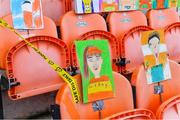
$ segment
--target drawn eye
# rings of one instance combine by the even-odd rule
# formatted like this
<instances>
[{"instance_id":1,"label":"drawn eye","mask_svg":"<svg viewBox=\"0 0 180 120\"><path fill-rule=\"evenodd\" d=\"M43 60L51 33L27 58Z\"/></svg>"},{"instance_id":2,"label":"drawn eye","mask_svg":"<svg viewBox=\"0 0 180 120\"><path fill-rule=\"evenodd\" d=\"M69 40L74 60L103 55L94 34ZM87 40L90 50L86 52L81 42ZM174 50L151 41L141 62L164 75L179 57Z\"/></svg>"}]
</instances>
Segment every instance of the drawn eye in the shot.
<instances>
[{"instance_id":1,"label":"drawn eye","mask_svg":"<svg viewBox=\"0 0 180 120\"><path fill-rule=\"evenodd\" d=\"M93 57L92 56L88 56L87 59L90 63L91 62L93 61Z\"/></svg>"}]
</instances>

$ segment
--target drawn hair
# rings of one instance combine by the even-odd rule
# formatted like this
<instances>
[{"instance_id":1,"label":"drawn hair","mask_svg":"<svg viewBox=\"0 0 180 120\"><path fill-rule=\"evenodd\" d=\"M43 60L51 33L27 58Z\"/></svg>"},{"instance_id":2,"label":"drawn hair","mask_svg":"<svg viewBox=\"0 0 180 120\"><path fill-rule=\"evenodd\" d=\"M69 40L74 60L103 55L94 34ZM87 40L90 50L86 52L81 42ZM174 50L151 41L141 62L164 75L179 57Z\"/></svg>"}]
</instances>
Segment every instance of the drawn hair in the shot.
<instances>
[{"instance_id":1,"label":"drawn hair","mask_svg":"<svg viewBox=\"0 0 180 120\"><path fill-rule=\"evenodd\" d=\"M99 53L103 52L96 47L94 46L87 46L84 51L83 57L84 63L84 75L85 79L89 79L89 72L87 62L87 53L90 51L88 51L91 47L92 49L91 50L93 51L92 55L95 53Z\"/></svg>"},{"instance_id":2,"label":"drawn hair","mask_svg":"<svg viewBox=\"0 0 180 120\"><path fill-rule=\"evenodd\" d=\"M89 73L88 68L86 55L88 50L90 46L89 46L85 48L83 57L85 58L83 58L84 62L84 75L85 79L88 79L89 77Z\"/></svg>"},{"instance_id":3,"label":"drawn hair","mask_svg":"<svg viewBox=\"0 0 180 120\"><path fill-rule=\"evenodd\" d=\"M158 38L158 39L160 43L160 38L159 33L155 31L156 32L151 33L149 36L148 41L148 45L149 43L151 40L151 39L155 37Z\"/></svg>"},{"instance_id":4,"label":"drawn hair","mask_svg":"<svg viewBox=\"0 0 180 120\"><path fill-rule=\"evenodd\" d=\"M28 3L31 4L31 2L27 0L22 3L24 4Z\"/></svg>"}]
</instances>

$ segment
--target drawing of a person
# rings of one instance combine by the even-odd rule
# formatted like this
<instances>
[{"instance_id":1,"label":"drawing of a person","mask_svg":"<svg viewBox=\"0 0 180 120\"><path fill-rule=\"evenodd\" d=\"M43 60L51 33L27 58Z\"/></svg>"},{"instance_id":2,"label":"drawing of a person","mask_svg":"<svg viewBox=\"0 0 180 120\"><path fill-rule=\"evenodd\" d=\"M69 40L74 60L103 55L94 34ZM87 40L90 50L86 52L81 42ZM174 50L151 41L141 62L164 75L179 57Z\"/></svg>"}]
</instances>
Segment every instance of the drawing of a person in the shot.
<instances>
[{"instance_id":1,"label":"drawing of a person","mask_svg":"<svg viewBox=\"0 0 180 120\"><path fill-rule=\"evenodd\" d=\"M135 0L119 0L119 9L122 10L126 10L135 9L136 5L135 1L136 2Z\"/></svg>"},{"instance_id":2,"label":"drawing of a person","mask_svg":"<svg viewBox=\"0 0 180 120\"><path fill-rule=\"evenodd\" d=\"M117 11L118 9L118 2L117 4L116 0L102 0L102 2L101 7L102 11Z\"/></svg>"},{"instance_id":3,"label":"drawing of a person","mask_svg":"<svg viewBox=\"0 0 180 120\"><path fill-rule=\"evenodd\" d=\"M84 13L92 13L93 11L93 5L92 0L82 0L83 9Z\"/></svg>"},{"instance_id":4,"label":"drawing of a person","mask_svg":"<svg viewBox=\"0 0 180 120\"><path fill-rule=\"evenodd\" d=\"M26 0L22 3L21 8L23 12L23 16L25 25L27 28L31 28L33 23L33 21L32 16L33 18L32 14L33 8L32 9L32 4L33 0Z\"/></svg>"},{"instance_id":5,"label":"drawing of a person","mask_svg":"<svg viewBox=\"0 0 180 120\"><path fill-rule=\"evenodd\" d=\"M42 25L41 16L40 5L40 1L38 0L26 0L22 3L21 8L23 12L23 15L24 21L26 28L33 28L40 27Z\"/></svg>"},{"instance_id":6,"label":"drawing of a person","mask_svg":"<svg viewBox=\"0 0 180 120\"><path fill-rule=\"evenodd\" d=\"M100 99L104 98L102 97L105 96L113 96L112 88L109 77L105 75L103 75L101 76L100 72L101 72L103 60L101 55L103 51L94 46L90 46L86 48L84 52L84 76L86 80L89 80L88 91L88 101L92 101ZM93 78L90 78L90 70L94 76Z\"/></svg>"},{"instance_id":7,"label":"drawing of a person","mask_svg":"<svg viewBox=\"0 0 180 120\"><path fill-rule=\"evenodd\" d=\"M145 56L145 63L147 64L145 64L147 68L147 72L149 73L149 78L152 79L153 83L154 82L161 80L164 80L164 70L166 67L167 59L166 50L162 44L160 44L160 37L158 32L154 32L150 34L148 38L148 46L150 50L151 54L152 55L149 55Z\"/></svg>"}]
</instances>

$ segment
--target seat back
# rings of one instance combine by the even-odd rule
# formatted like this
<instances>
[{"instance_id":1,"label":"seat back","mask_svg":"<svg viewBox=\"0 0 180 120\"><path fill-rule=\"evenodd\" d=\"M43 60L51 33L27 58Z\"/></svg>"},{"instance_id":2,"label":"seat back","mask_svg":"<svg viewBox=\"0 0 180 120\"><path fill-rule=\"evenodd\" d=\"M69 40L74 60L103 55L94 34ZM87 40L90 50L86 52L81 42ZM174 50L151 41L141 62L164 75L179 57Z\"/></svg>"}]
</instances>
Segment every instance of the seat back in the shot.
<instances>
[{"instance_id":1,"label":"seat back","mask_svg":"<svg viewBox=\"0 0 180 120\"><path fill-rule=\"evenodd\" d=\"M0 50L1 52L0 57L1 61L0 62L0 69L5 69L5 60L8 50L12 47L19 41L21 41L21 37L20 39L16 34L9 30L5 28L0 27L0 41L1 39ZM34 30L20 30L18 31L21 35L25 37L25 38L33 36L43 35L55 37L57 38L57 34L56 27L53 21L50 19L46 17L44 17L44 29ZM9 25L13 26L12 17L13 16L9 15L3 18Z\"/></svg>"},{"instance_id":2,"label":"seat back","mask_svg":"<svg viewBox=\"0 0 180 120\"><path fill-rule=\"evenodd\" d=\"M179 17L177 12L176 9L172 8L170 8L168 9L152 10L149 11L148 16L149 26L153 28L154 29L161 29L166 27L166 26L179 21Z\"/></svg>"},{"instance_id":3,"label":"seat back","mask_svg":"<svg viewBox=\"0 0 180 120\"><path fill-rule=\"evenodd\" d=\"M57 25L59 25L59 18L60 18L68 11L67 9L68 5L67 7L66 2L67 1L69 0L42 0L43 15L48 17L52 19L56 24Z\"/></svg>"},{"instance_id":4,"label":"seat back","mask_svg":"<svg viewBox=\"0 0 180 120\"><path fill-rule=\"evenodd\" d=\"M108 15L107 19L108 27L110 32L117 37L121 36L123 34L134 27L143 25L147 25L147 21L146 17L142 12L138 11L130 11L126 12L113 12Z\"/></svg>"},{"instance_id":5,"label":"seat back","mask_svg":"<svg viewBox=\"0 0 180 120\"><path fill-rule=\"evenodd\" d=\"M109 47L112 63L113 72L114 71L119 72L118 66L116 65L116 61L118 57L119 59L119 49L118 42L115 36L108 32L100 30L94 30L96 31L91 31L84 34L78 39L81 40L85 40L98 39L96 40L100 39L98 40L104 39L109 41ZM78 67L79 69L79 65L76 54L76 50L74 42L73 42L71 46L71 58L73 67Z\"/></svg>"},{"instance_id":6,"label":"seat back","mask_svg":"<svg viewBox=\"0 0 180 120\"><path fill-rule=\"evenodd\" d=\"M89 14L81 15L77 15L72 11L68 12L62 17L60 24L61 32L61 37L64 42L70 47L71 42L77 39L83 34L90 31L97 30L102 30L107 31L107 29L105 21L102 16L101 16L97 14Z\"/></svg>"},{"instance_id":7,"label":"seat back","mask_svg":"<svg viewBox=\"0 0 180 120\"><path fill-rule=\"evenodd\" d=\"M6 70L8 79L13 83L14 82L19 82L19 85L13 87L9 90L9 94L10 98L15 100L40 94L56 90L60 88L60 87L64 82L60 77L48 64L43 58L30 47L24 42L26 41L21 41L12 47L9 51L7 55L6 62L7 60L7 66ZM26 39L30 42L57 64L61 67L65 69L67 69L70 65L70 60L69 51L66 45L63 41L56 38L45 36L38 36L34 37L31 37Z\"/></svg>"},{"instance_id":8,"label":"seat back","mask_svg":"<svg viewBox=\"0 0 180 120\"><path fill-rule=\"evenodd\" d=\"M178 96L175 96L162 103L160 107L158 109L156 113L157 118L160 119L167 119L165 120L172 119L179 119L180 105L180 95L176 95Z\"/></svg>"},{"instance_id":9,"label":"seat back","mask_svg":"<svg viewBox=\"0 0 180 120\"><path fill-rule=\"evenodd\" d=\"M136 102L137 108L145 108L150 110L156 113L157 108L158 108L163 101L165 101L170 98L176 95L180 94L180 86L179 81L180 77L179 72L180 74L180 65L175 62L171 61L170 62L170 67L172 79L170 80L163 81L159 84L162 85L163 87L163 93L159 94L154 94L154 86L157 86L158 84L158 83L151 84L147 84L146 76L144 67L142 65L137 76L137 80L135 84L136 88Z\"/></svg>"},{"instance_id":10,"label":"seat back","mask_svg":"<svg viewBox=\"0 0 180 120\"><path fill-rule=\"evenodd\" d=\"M180 22L176 22L178 23L174 23L172 24L167 26L165 30L165 38L168 51L169 57L169 58L178 62L180 62L180 44L179 40L180 36Z\"/></svg>"},{"instance_id":11,"label":"seat back","mask_svg":"<svg viewBox=\"0 0 180 120\"><path fill-rule=\"evenodd\" d=\"M101 117L104 118L105 118L113 114L127 110L129 110L133 109L133 104L131 87L130 84L127 79L122 76L119 74L114 72L113 74L115 79L115 97L113 98L103 100L104 104L104 108L105 109L101 110ZM98 119L99 117L99 113L98 111L94 112L92 107L92 103L91 103L84 104L81 102L78 104L72 102L72 98L70 90L68 86L66 84L63 89L60 89L56 97L56 104L60 105L60 110L61 118L64 119ZM80 90L81 91L82 91L81 84L81 76L79 75L75 76L75 77L78 82L78 83ZM126 94L123 93L123 91L126 91ZM82 94L81 92L81 96L82 98Z\"/></svg>"},{"instance_id":12,"label":"seat back","mask_svg":"<svg viewBox=\"0 0 180 120\"><path fill-rule=\"evenodd\" d=\"M131 110L118 113L108 117L104 119L104 120L108 119L106 120L114 119L118 119L125 120L134 119L132 120L137 119L143 119L154 120L156 118L154 114L150 111L145 109L133 109L135 110Z\"/></svg>"},{"instance_id":13,"label":"seat back","mask_svg":"<svg viewBox=\"0 0 180 120\"><path fill-rule=\"evenodd\" d=\"M145 31L152 30L150 27L144 26L137 26L139 27L135 27L131 29L124 34L120 40L119 44L121 53L120 52L121 58L127 58L125 59L131 62L122 67L122 72L127 71L133 72L134 70L135 69L140 66L143 62L144 58L143 60L143 54L141 48L141 33Z\"/></svg>"},{"instance_id":14,"label":"seat back","mask_svg":"<svg viewBox=\"0 0 180 120\"><path fill-rule=\"evenodd\" d=\"M2 17L7 15L11 13L10 4L10 0L0 0L0 17Z\"/></svg>"}]
</instances>

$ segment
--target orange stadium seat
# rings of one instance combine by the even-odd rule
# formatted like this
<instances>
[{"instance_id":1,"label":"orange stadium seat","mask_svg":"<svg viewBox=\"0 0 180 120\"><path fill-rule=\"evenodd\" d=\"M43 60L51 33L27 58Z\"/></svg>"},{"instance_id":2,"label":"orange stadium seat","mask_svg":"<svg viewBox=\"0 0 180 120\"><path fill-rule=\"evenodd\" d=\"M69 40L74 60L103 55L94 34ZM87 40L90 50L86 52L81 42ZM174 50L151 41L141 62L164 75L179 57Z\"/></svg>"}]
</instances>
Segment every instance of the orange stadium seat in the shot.
<instances>
[{"instance_id":1,"label":"orange stadium seat","mask_svg":"<svg viewBox=\"0 0 180 120\"><path fill-rule=\"evenodd\" d=\"M173 23L169 25L165 28L165 38L168 51L169 57L171 59L176 61L180 63L180 40L179 42L180 34L180 22L175 22L177 23Z\"/></svg>"},{"instance_id":2,"label":"orange stadium seat","mask_svg":"<svg viewBox=\"0 0 180 120\"><path fill-rule=\"evenodd\" d=\"M10 4L10 0L0 0L0 17L2 17L7 15L11 13Z\"/></svg>"},{"instance_id":3,"label":"orange stadium seat","mask_svg":"<svg viewBox=\"0 0 180 120\"><path fill-rule=\"evenodd\" d=\"M116 62L119 57L119 51L118 51L119 49L118 42L115 36L108 32L100 30L94 30L96 31L91 31L84 34L80 37L77 39L82 40L95 39L99 40L97 39L104 39L109 41L110 49L110 51L112 63L113 72L114 71L118 72L119 70L118 65L117 67ZM76 51L74 41L71 46L71 59L72 63L71 61L73 67L79 67L78 61L76 55Z\"/></svg>"},{"instance_id":4,"label":"orange stadium seat","mask_svg":"<svg viewBox=\"0 0 180 120\"><path fill-rule=\"evenodd\" d=\"M127 73L125 72L129 72L131 73L137 68L143 64L143 54L141 48L141 42L140 44L141 38L141 33L144 31L152 30L153 29L147 26L138 26L136 27L135 27L131 29L124 34L120 40L119 44L120 48L119 46L121 53L121 59L122 59L126 58L124 59L130 62L129 63L124 65L120 68L122 68L122 73L125 74Z\"/></svg>"},{"instance_id":5,"label":"orange stadium seat","mask_svg":"<svg viewBox=\"0 0 180 120\"><path fill-rule=\"evenodd\" d=\"M162 103L160 107L158 109L156 113L157 119L161 119L165 120L172 119L180 119L180 114L179 116L180 108L180 95L176 95L178 96L175 96Z\"/></svg>"},{"instance_id":6,"label":"orange stadium seat","mask_svg":"<svg viewBox=\"0 0 180 120\"><path fill-rule=\"evenodd\" d=\"M172 79L163 81L159 83L149 84L147 84L146 76L144 67L142 65L137 76L137 79L134 85L135 85L136 89L136 104L137 108L143 108L148 109L156 113L156 112L158 108L162 103L163 102L171 98L172 97L177 95L180 94L180 86L179 82L180 76L180 65L173 61L168 61L170 62L170 66ZM155 91L154 90L155 88L154 87L158 85L161 85L163 89L163 93L158 94L154 94Z\"/></svg>"},{"instance_id":7,"label":"orange stadium seat","mask_svg":"<svg viewBox=\"0 0 180 120\"><path fill-rule=\"evenodd\" d=\"M142 120L146 119L150 120L154 120L156 118L154 114L150 111L146 109L133 109L135 110L131 110L123 112L118 113L108 117L103 120L114 120L118 119L123 120L139 120L137 119Z\"/></svg>"},{"instance_id":8,"label":"orange stadium seat","mask_svg":"<svg viewBox=\"0 0 180 120\"><path fill-rule=\"evenodd\" d=\"M121 36L126 32L134 27L138 26L147 25L147 21L146 17L142 12L138 11L129 11L127 12L113 12L109 14L107 18L107 22L109 29L110 32L118 38L120 38L120 36Z\"/></svg>"},{"instance_id":9,"label":"orange stadium seat","mask_svg":"<svg viewBox=\"0 0 180 120\"><path fill-rule=\"evenodd\" d=\"M9 51L6 58L7 68L6 67L7 76L11 86L9 91L8 92L11 99L15 100L40 94L45 93L59 89L60 87L64 82L53 69L49 66L47 62L31 48L23 41L21 41L12 47ZM46 55L61 67L67 70L70 66L70 60L69 51L66 45L63 41L56 38L45 36L38 36L34 37L31 37L26 39L38 48Z\"/></svg>"},{"instance_id":10,"label":"orange stadium seat","mask_svg":"<svg viewBox=\"0 0 180 120\"><path fill-rule=\"evenodd\" d=\"M59 25L59 18L61 18L68 10L69 12L68 8L67 1L71 1L69 0L42 0L42 3L43 15L48 17L52 19L56 24L57 25Z\"/></svg>"},{"instance_id":11,"label":"orange stadium seat","mask_svg":"<svg viewBox=\"0 0 180 120\"><path fill-rule=\"evenodd\" d=\"M71 93L69 88L66 84L61 88L57 94L56 99L56 104L59 105L60 109L60 113L61 119L119 119L123 118L125 119L142 118L147 119L147 118L151 119L155 118L154 114L151 111L143 109L137 109L133 110L133 105L132 90L130 84L126 78L119 74L114 72L113 74L115 79L115 90L116 96L113 98L103 100L104 104L104 108L100 111L99 112L97 111L95 112L92 106L92 103L83 104L82 101L79 103L78 104L74 103L73 104ZM82 90L81 85L81 77L79 74L75 76L75 78L78 82L78 83L80 90ZM122 91L126 91L126 94L123 94ZM81 98L82 97L82 93L80 93Z\"/></svg>"},{"instance_id":12,"label":"orange stadium seat","mask_svg":"<svg viewBox=\"0 0 180 120\"><path fill-rule=\"evenodd\" d=\"M106 23L102 16L101 16L97 14L93 14L77 15L72 11L68 12L62 17L62 18L60 22L60 29L61 35L60 35L63 41L70 47L71 43L75 40L77 39L82 35L87 32L95 30L102 30L107 31L107 28Z\"/></svg>"},{"instance_id":13,"label":"orange stadium seat","mask_svg":"<svg viewBox=\"0 0 180 120\"><path fill-rule=\"evenodd\" d=\"M166 27L166 26L179 21L179 16L176 10L177 9L171 8L167 9L153 10L151 10L149 11L147 15L148 19L149 23L148 21L150 27L152 27L154 29L161 29Z\"/></svg>"},{"instance_id":14,"label":"orange stadium seat","mask_svg":"<svg viewBox=\"0 0 180 120\"><path fill-rule=\"evenodd\" d=\"M132 93L130 84L126 78L125 78L121 75L117 73L112 73L114 74L115 82L115 91L116 97L109 99L102 100L104 101L104 108L101 112L101 117L104 118L116 113L124 111L133 109L133 104ZM64 85L64 87L58 91L56 98L56 104L60 105L60 110L61 118L64 119L97 119L100 117L98 112L94 112L92 107L92 103L83 104L81 101L79 104L73 103L71 93L69 87L66 85ZM82 90L81 85L81 77L79 74L75 76L75 78L78 82L79 87L80 91ZM125 94L121 93L124 91L128 92ZM82 94L81 92L81 96L82 98Z\"/></svg>"},{"instance_id":15,"label":"orange stadium seat","mask_svg":"<svg viewBox=\"0 0 180 120\"><path fill-rule=\"evenodd\" d=\"M0 37L1 41L0 48L1 52L0 57L1 61L0 62L0 69L5 69L5 58L7 53L9 49L19 41L21 41L21 39L14 33L7 29L0 27ZM50 36L55 37L57 38L57 34L56 27L53 21L47 17L44 17L44 29L30 30L26 31L28 30L23 30L19 31L21 30L17 31L26 38L28 37L42 35ZM7 21L7 23L11 25L12 27L13 25L12 20L12 16L10 15L8 15L2 18Z\"/></svg>"}]
</instances>

